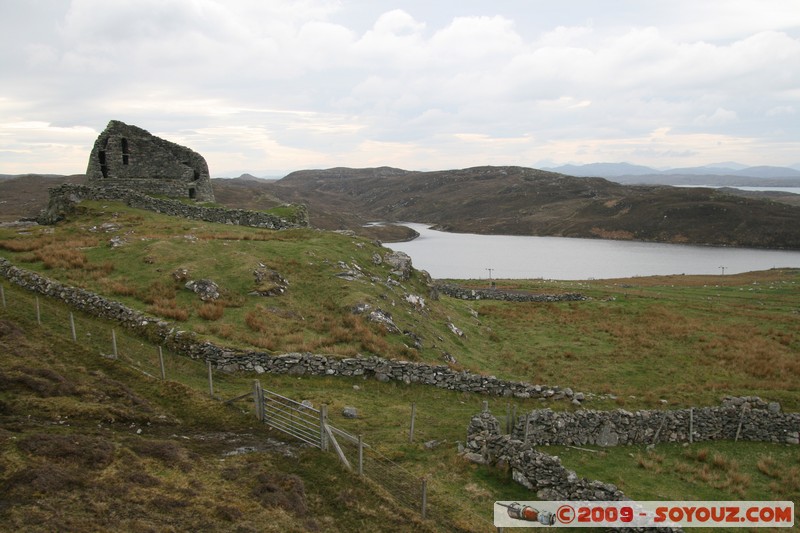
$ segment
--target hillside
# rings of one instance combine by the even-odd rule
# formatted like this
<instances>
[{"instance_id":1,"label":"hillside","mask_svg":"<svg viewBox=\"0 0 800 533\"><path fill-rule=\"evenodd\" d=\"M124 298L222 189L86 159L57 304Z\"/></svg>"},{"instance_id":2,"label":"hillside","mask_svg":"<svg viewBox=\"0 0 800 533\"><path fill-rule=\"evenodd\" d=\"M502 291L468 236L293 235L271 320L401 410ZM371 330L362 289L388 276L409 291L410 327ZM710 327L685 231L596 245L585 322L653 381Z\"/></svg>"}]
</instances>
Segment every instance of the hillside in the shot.
<instances>
[{"instance_id":1,"label":"hillside","mask_svg":"<svg viewBox=\"0 0 800 533\"><path fill-rule=\"evenodd\" d=\"M428 222L448 231L488 234L541 235L754 247L800 249L800 208L767 200L740 197L712 189L653 186L626 186L599 178L578 178L523 167L477 167L469 169L427 172L412 172L389 168L309 170L295 172L267 187L272 193L286 201L308 203L312 216L312 224L328 228L339 227L356 228L366 222L375 220Z\"/></svg>"},{"instance_id":2,"label":"hillside","mask_svg":"<svg viewBox=\"0 0 800 533\"><path fill-rule=\"evenodd\" d=\"M48 204L48 189L63 183L85 183L86 179L84 174L64 176L56 176L33 174L27 174L16 176L9 176L4 179L0 180L0 222L17 220L21 218L33 218Z\"/></svg>"},{"instance_id":3,"label":"hillside","mask_svg":"<svg viewBox=\"0 0 800 533\"><path fill-rule=\"evenodd\" d=\"M370 487L344 474L334 457L326 457L295 442L285 440L236 406L226 405L174 379L161 383L131 365L103 357L79 344L65 343L64 338L37 324L30 314L0 312L0 432L0 529L34 532L155 531L262 532L351 531L356 527L386 531L405 532L410 520L421 531L434 531L409 512L376 495ZM172 378L185 371L186 365L170 364ZM5 294L11 301L20 302L27 296L14 292ZM90 324L80 322L81 333Z\"/></svg>"},{"instance_id":4,"label":"hillside","mask_svg":"<svg viewBox=\"0 0 800 533\"><path fill-rule=\"evenodd\" d=\"M427 222L449 231L489 234L544 235L788 249L800 249L800 196L783 193L744 192L733 189L683 188L623 185L600 178L581 178L521 167L478 167L469 169L426 172L415 172L384 167L368 169L299 170L278 181L241 178L211 180L218 205L261 211L287 202L308 204L312 226L324 229L348 229L367 237L391 242L414 238L414 232L402 226L364 227L368 222ZM35 216L47 204L47 188L65 182L82 183L84 176L54 176L24 175L0 181L0 222Z\"/></svg>"},{"instance_id":5,"label":"hillside","mask_svg":"<svg viewBox=\"0 0 800 533\"><path fill-rule=\"evenodd\" d=\"M172 329L233 349L251 349L274 355L296 350L348 360L376 355L395 360L433 363L488 376L568 387L590 394L585 408L715 406L723 395L758 395L796 412L800 340L796 326L800 271L789 269L729 276L685 276L568 282L496 280L498 290L552 294L577 291L589 297L586 301L517 303L485 299L473 301L436 295L424 273L392 264L389 250L369 240L333 232L304 229L274 231L172 218L110 202L84 202L70 218L52 227L0 227L0 258L64 283L85 288L165 321ZM356 530L427 530L485 531L491 501L536 499L503 470L467 463L456 453L470 418L487 399L497 415L543 407L572 410L584 408L566 401L480 395L423 385L353 376L275 375L217 370L215 389L229 399L248 390L255 378L292 397L330 406L332 414L356 405L359 418L335 420L345 430L360 435L416 477L431 476L433 521L419 522L355 481L329 456L307 450L287 459L284 444L238 456L223 455L241 446L265 446L276 436L256 427L251 416L208 399L203 364L170 353L170 378L164 384L155 378L154 348L147 339L117 332L122 354L141 349L145 355L116 362L71 343L66 309L42 297L42 325L37 324L35 297L2 280L8 306L0 308L0 350L14 356L0 360L0 491L0 519L19 530L95 531L111 524L119 531L207 529L211 531ZM583 477L613 481L634 499L765 500L778 498L799 501L800 457L796 447L769 443L707 442L688 447L660 443L652 452L633 446L604 450L552 449ZM80 338L109 350L109 323L79 316ZM221 298L207 303L186 286L188 279L216 281ZM408 443L408 416L412 402L417 406L417 442Z\"/></svg>"}]
</instances>

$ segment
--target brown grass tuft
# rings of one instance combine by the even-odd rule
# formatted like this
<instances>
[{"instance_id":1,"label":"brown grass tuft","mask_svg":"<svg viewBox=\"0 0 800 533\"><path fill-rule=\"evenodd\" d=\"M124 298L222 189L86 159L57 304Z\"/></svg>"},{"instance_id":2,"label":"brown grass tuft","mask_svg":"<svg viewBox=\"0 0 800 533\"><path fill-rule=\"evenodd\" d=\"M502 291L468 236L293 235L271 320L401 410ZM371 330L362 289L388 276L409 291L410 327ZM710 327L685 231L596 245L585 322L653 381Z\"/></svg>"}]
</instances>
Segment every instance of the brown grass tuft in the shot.
<instances>
[{"instance_id":1,"label":"brown grass tuft","mask_svg":"<svg viewBox=\"0 0 800 533\"><path fill-rule=\"evenodd\" d=\"M148 309L149 312L163 317L179 321L186 321L189 316L189 310L179 307L175 299L156 298Z\"/></svg>"},{"instance_id":2,"label":"brown grass tuft","mask_svg":"<svg viewBox=\"0 0 800 533\"><path fill-rule=\"evenodd\" d=\"M198 315L205 320L212 321L218 320L223 316L225 307L221 302L206 302L200 306L197 310Z\"/></svg>"}]
</instances>

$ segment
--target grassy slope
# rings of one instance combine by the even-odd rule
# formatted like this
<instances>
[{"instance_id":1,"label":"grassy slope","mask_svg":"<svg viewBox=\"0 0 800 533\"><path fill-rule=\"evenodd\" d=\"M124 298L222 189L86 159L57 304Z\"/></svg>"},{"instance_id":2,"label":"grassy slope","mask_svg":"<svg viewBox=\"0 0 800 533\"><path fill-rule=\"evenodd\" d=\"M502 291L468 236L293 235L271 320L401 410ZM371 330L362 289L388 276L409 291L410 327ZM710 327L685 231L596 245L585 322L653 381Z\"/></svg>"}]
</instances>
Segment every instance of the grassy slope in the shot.
<instances>
[{"instance_id":1,"label":"grassy slope","mask_svg":"<svg viewBox=\"0 0 800 533\"><path fill-rule=\"evenodd\" d=\"M324 530L404 530L415 516L369 494L369 490L338 466L332 454L293 450L300 460L283 457L284 446L274 444L276 435L254 425L248 403L229 409L208 398L204 364L166 353L167 383L145 376L158 374L156 349L118 329L119 362L98 356L111 351L110 325L78 314L75 318L80 347L69 341L68 309L56 302L40 298L42 326L36 326L34 296L13 287L5 288L9 308L0 311L0 348L11 357L0 359L0 421L0 481L7 507L0 509L3 519L26 530L102 531L112 522L116 530L187 530L203 523L203 530L290 531L298 521L304 528L313 522ZM352 378L321 378L261 375L262 385L287 395L329 405L332 423L364 439L415 476L429 476L429 521L414 528L489 532L493 500L530 500L536 497L510 480L509 473L464 462L455 453L470 416L480 410L481 397L430 388ZM640 447L621 447L593 453L562 447L548 449L581 475L614 482L635 499L786 499L800 502L800 454L795 446L726 442L659 446L651 453ZM232 398L248 390L253 376L216 374L214 384L216 398ZM489 399L493 411L502 418L509 406L519 413L542 406L538 401ZM418 405L414 443L408 443L410 403ZM222 454L242 446L252 446L260 452L228 458ZM359 408L358 420L343 419L341 409L347 405ZM54 448L78 441L88 451ZM297 497L297 478L303 480L305 499ZM431 450L422 444L434 440L442 443ZM560 402L553 408L569 408Z\"/></svg>"},{"instance_id":2,"label":"grassy slope","mask_svg":"<svg viewBox=\"0 0 800 533\"><path fill-rule=\"evenodd\" d=\"M3 530L48 531L298 531L317 530L348 531L361 524L368 529L404 531L414 516L375 496L369 487L352 481L331 456L279 442L265 427L255 424L251 414L212 400L198 390L175 381L158 382L122 362L109 360L52 332L47 323L41 328L26 308L24 313L5 310L0 314L0 416L0 514ZM224 455L242 446L252 446L258 452L233 456ZM190 378L189 373L172 364L169 371L177 377ZM26 296L12 291L5 294L12 302L21 303ZM88 319L78 319L79 332L87 333ZM44 309L52 319L55 307L45 305Z\"/></svg>"},{"instance_id":3,"label":"grassy slope","mask_svg":"<svg viewBox=\"0 0 800 533\"><path fill-rule=\"evenodd\" d=\"M509 288L548 292L578 290L593 297L591 302L555 304L503 304L496 302L429 301L422 311L403 301L406 293L426 294L422 280L416 275L401 288L367 279L351 282L335 277L339 262L356 263L383 281L389 274L384 265L371 264L372 253L383 253L370 242L340 235L306 230L276 233L165 218L112 205L89 204L89 211L67 224L21 234L3 229L3 257L64 281L88 287L151 312L160 308L153 295L174 297L160 307L183 309L190 314L181 327L195 329L217 340L243 345L271 336L246 324L267 315L275 350L308 348L347 355L372 351L395 357L437 360L445 349L465 366L507 378L553 383L579 390L612 393L618 399L593 402L593 407L652 407L667 399L670 405L715 404L722 394L755 394L782 401L788 410L798 409L798 336L795 325L800 299L798 271L774 271L737 276L645 278L631 280L580 282L498 282ZM469 416L479 409L481 398L418 387L355 380L269 376L270 386L284 393L331 405L332 413L347 405L356 405L363 415L356 421L335 423L375 444L414 473L433 475L434 494L444 495L433 505L451 522L465 521L466 529L480 529L481 519L458 518L459 506L480 512L493 499L531 499L503 473L462 463L453 455L455 442L462 439ZM597 455L560 449L566 464L583 475L618 482L632 498L682 498L686 494L713 494L722 499L769 499L785 494L797 502L797 448L719 443L692 447L695 456L705 447L708 458L701 461L679 447L658 447L655 458L638 449L621 448ZM199 318L197 297L175 284L170 273L181 266L221 284L228 306L217 321ZM406 347L406 336L389 334L350 315L349 308L361 300L391 310L398 325L422 335L425 348L419 352ZM252 269L259 260L276 269L290 281L288 294L268 299L246 295L253 287ZM418 403L417 444L405 444L410 402ZM241 393L249 377L225 390L225 380L218 385L231 397ZM450 319L467 333L464 339L455 338L445 327ZM308 485L328 482L314 476L316 466L301 473ZM126 238L129 244L113 249L106 244L114 234ZM448 443L430 451L418 444L432 438ZM191 383L198 390L204 389L202 367ZM492 400L495 413L503 414L507 400ZM539 403L514 401L519 413ZM105 221L120 227L110 232L96 230ZM54 410L46 432L59 427ZM220 428L219 419L209 418L207 427ZM43 340L42 346L57 345L54 340ZM149 372L157 373L151 356Z\"/></svg>"},{"instance_id":4,"label":"grassy slope","mask_svg":"<svg viewBox=\"0 0 800 533\"><path fill-rule=\"evenodd\" d=\"M796 383L800 383L800 336L796 329L796 311L800 302L800 272L781 269L755 275L664 278L585 282L516 282L511 286L537 292L579 291L593 297L590 302L545 304L509 304L492 301L468 302L444 298L433 302L419 273L399 284L385 282L393 277L387 264L374 265L372 257L388 251L364 239L314 230L274 232L174 219L110 204L87 203L84 213L65 225L21 231L0 228L0 253L18 264L75 285L79 285L172 320L216 342L277 352L307 351L345 356L372 353L391 358L441 362L445 351L457 358L457 366L502 377L615 395L619 404L656 406L662 398L674 404L715 404L722 394L756 394L782 401L789 409L800 409ZM180 267L188 270L190 279L210 278L220 285L224 305L205 305L172 276ZM277 271L289 282L286 294L265 298L248 294L257 288L252 272L261 263ZM414 349L411 336L391 333L350 310L362 301L390 313L400 330L412 332L422 339L422 350ZM336 275L361 268L362 278L350 282ZM426 298L422 309L405 300L411 293ZM446 326L452 321L466 336L457 338ZM108 244L112 237L121 237L127 243L115 249Z\"/></svg>"}]
</instances>

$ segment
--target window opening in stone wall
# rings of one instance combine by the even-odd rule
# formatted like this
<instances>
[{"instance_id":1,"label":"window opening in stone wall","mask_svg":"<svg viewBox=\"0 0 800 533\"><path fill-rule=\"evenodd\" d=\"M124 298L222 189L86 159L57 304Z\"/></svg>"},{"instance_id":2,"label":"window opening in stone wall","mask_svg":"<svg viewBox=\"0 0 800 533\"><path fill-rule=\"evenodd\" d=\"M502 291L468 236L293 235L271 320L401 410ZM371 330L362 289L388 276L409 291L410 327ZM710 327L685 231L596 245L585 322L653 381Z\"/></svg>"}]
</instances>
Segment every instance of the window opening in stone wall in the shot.
<instances>
[{"instance_id":1,"label":"window opening in stone wall","mask_svg":"<svg viewBox=\"0 0 800 533\"><path fill-rule=\"evenodd\" d=\"M195 199L196 197L196 189L194 188L190 188L189 191L189 198L191 199Z\"/></svg>"},{"instance_id":2,"label":"window opening in stone wall","mask_svg":"<svg viewBox=\"0 0 800 533\"><path fill-rule=\"evenodd\" d=\"M194 170L193 175L193 181L198 181L200 177L200 175L198 171L196 170Z\"/></svg>"},{"instance_id":3,"label":"window opening in stone wall","mask_svg":"<svg viewBox=\"0 0 800 533\"><path fill-rule=\"evenodd\" d=\"M108 178L108 169L106 161L106 154L105 150L99 150L98 153L98 160L100 164L100 168L103 178Z\"/></svg>"},{"instance_id":4,"label":"window opening in stone wall","mask_svg":"<svg viewBox=\"0 0 800 533\"><path fill-rule=\"evenodd\" d=\"M129 158L128 143L126 138L122 138L121 140L122 156L122 161L123 165L128 165L129 163Z\"/></svg>"}]
</instances>

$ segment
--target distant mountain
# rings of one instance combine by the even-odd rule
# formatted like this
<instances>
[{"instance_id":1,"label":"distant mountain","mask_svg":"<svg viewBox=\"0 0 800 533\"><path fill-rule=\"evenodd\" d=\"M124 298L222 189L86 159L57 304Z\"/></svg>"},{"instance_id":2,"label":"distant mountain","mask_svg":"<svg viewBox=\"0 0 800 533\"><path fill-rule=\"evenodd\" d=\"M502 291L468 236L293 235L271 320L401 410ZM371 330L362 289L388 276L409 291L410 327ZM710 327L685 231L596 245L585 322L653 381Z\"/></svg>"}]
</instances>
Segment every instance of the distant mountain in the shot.
<instances>
[{"instance_id":1,"label":"distant mountain","mask_svg":"<svg viewBox=\"0 0 800 533\"><path fill-rule=\"evenodd\" d=\"M726 162L714 163L702 166L708 168L723 168L737 170L741 170L748 167L748 165L744 165L736 162L730 161L724 161Z\"/></svg>"},{"instance_id":2,"label":"distant mountain","mask_svg":"<svg viewBox=\"0 0 800 533\"><path fill-rule=\"evenodd\" d=\"M34 217L46 206L48 198L48 189L64 183L85 183L85 174L80 174L67 176L61 175L52 175L24 174L26 175L5 176L0 182L0 221L10 221L25 217Z\"/></svg>"},{"instance_id":3,"label":"distant mountain","mask_svg":"<svg viewBox=\"0 0 800 533\"><path fill-rule=\"evenodd\" d=\"M236 179L246 181L260 181L263 179L248 173L243 173L237 178L233 178Z\"/></svg>"},{"instance_id":4,"label":"distant mountain","mask_svg":"<svg viewBox=\"0 0 800 533\"><path fill-rule=\"evenodd\" d=\"M606 178L631 175L637 175L654 174L660 171L649 167L624 163L592 163L583 165L573 165L569 164L553 168L543 168L545 170L578 177L602 177Z\"/></svg>"},{"instance_id":5,"label":"distant mountain","mask_svg":"<svg viewBox=\"0 0 800 533\"><path fill-rule=\"evenodd\" d=\"M765 166L746 166L732 161L705 166L676 168L659 171L653 168L625 163L595 163L583 165L567 165L546 169L555 172L578 177L600 177L628 184L698 185L729 186L760 186L793 187L800 186L800 170L789 167Z\"/></svg>"},{"instance_id":6,"label":"distant mountain","mask_svg":"<svg viewBox=\"0 0 800 533\"><path fill-rule=\"evenodd\" d=\"M278 180L284 176L263 176L259 177L249 173L244 173L237 177L220 176L212 179L233 179L253 181Z\"/></svg>"},{"instance_id":7,"label":"distant mountain","mask_svg":"<svg viewBox=\"0 0 800 533\"><path fill-rule=\"evenodd\" d=\"M731 167L719 166L712 166L695 167L684 167L665 170L660 172L660 174L667 175L736 175L736 173L747 168L743 166L739 169Z\"/></svg>"},{"instance_id":8,"label":"distant mountain","mask_svg":"<svg viewBox=\"0 0 800 533\"><path fill-rule=\"evenodd\" d=\"M750 167L736 171L734 175L740 176L764 178L800 178L800 170L787 167L765 166L758 166L754 167Z\"/></svg>"}]
</instances>

